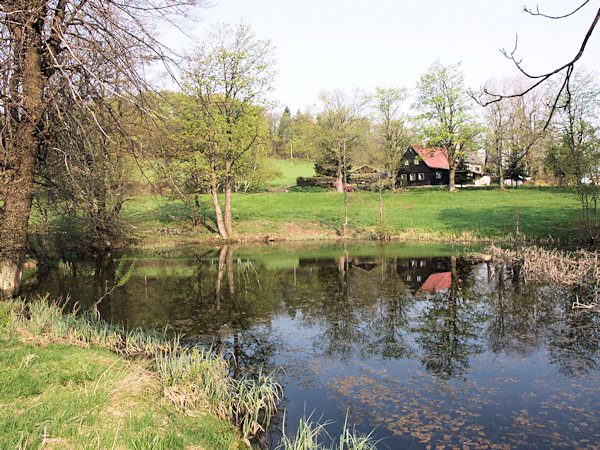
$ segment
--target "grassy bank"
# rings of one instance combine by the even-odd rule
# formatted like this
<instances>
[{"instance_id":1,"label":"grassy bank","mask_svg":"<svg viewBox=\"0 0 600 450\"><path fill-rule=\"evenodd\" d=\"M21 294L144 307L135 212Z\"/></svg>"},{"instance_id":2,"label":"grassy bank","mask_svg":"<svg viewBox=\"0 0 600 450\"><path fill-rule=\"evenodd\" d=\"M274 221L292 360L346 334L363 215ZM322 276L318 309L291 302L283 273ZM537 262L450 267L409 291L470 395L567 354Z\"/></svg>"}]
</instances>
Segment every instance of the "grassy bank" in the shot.
<instances>
[{"instance_id":1,"label":"grassy bank","mask_svg":"<svg viewBox=\"0 0 600 450\"><path fill-rule=\"evenodd\" d=\"M60 448L98 447L103 448L225 448L245 447L244 443L268 425L279 398L279 388L269 377L235 380L229 376L227 362L211 352L183 348L176 337L169 339L164 334L135 330L126 332L88 314L66 314L59 307L40 300L30 302L16 301L0 302L0 427L0 448L17 448L45 446Z\"/></svg>"},{"instance_id":2,"label":"grassy bank","mask_svg":"<svg viewBox=\"0 0 600 450\"><path fill-rule=\"evenodd\" d=\"M552 188L521 187L503 192L498 189L463 189L453 193L438 189L411 189L384 195L384 225L386 233L396 239L463 240L501 240L518 238L541 241L550 240L566 242L578 235L580 211L576 199L564 189ZM243 239L256 240L269 236L276 239L294 240L315 239L337 239L341 237L344 209L342 195L331 191L235 194L233 200L233 212L236 233ZM191 241L215 238L214 214L210 198L205 194L201 199L201 223L195 228L191 227L192 205L179 200L156 196L140 196L127 203L122 215L132 226L130 230L132 236L143 241ZM379 205L377 192L349 192L349 238L375 239L379 233Z\"/></svg>"}]
</instances>

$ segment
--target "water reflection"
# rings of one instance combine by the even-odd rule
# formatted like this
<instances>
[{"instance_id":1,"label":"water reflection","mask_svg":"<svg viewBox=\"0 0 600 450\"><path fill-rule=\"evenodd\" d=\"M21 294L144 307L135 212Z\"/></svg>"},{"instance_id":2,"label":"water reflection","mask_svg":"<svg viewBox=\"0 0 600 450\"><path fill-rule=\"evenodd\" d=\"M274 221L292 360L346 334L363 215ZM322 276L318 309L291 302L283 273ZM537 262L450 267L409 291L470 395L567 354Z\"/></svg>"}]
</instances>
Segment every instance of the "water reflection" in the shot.
<instances>
[{"instance_id":1,"label":"water reflection","mask_svg":"<svg viewBox=\"0 0 600 450\"><path fill-rule=\"evenodd\" d=\"M242 371L284 368L277 373L284 387L290 424L305 410L338 422L329 429L335 434L348 407L351 420L367 433L376 427L375 436L391 447L435 444L452 446L469 441L476 445L533 446L580 445L600 439L600 428L596 407L598 400L600 331L598 315L570 310L572 300L592 294L582 289L575 291L525 282L517 268L482 260L452 249L401 246L338 246L311 247L197 248L162 254L141 254L133 275L125 287L112 290L118 259L108 254L95 260L65 264L39 275L27 285L29 293L50 291L52 297L69 294L84 307L101 298L99 309L102 316L129 326L163 327L168 325L186 334L191 343L213 346L231 358L234 375ZM576 423L575 417L585 417L585 427Z\"/></svg>"}]
</instances>

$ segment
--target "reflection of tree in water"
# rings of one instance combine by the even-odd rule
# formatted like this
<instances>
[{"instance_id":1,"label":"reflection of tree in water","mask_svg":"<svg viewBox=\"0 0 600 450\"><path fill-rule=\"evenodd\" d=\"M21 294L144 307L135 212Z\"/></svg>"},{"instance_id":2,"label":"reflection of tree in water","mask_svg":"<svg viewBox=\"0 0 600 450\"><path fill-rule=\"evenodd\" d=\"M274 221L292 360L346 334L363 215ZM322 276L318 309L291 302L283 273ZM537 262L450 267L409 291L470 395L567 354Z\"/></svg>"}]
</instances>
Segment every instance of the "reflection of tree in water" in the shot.
<instances>
[{"instance_id":1,"label":"reflection of tree in water","mask_svg":"<svg viewBox=\"0 0 600 450\"><path fill-rule=\"evenodd\" d=\"M357 258L346 254L333 262L320 261L318 276L322 300L311 304L311 310L303 309L303 324L309 327L317 326L324 330L314 342L314 348L326 356L343 359L371 357L378 354L385 358L399 358L408 356L413 352L405 341L406 331L407 315L411 299L406 286L398 275L396 268L397 261L388 261L382 253L379 258Z\"/></svg>"},{"instance_id":2,"label":"reflection of tree in water","mask_svg":"<svg viewBox=\"0 0 600 450\"><path fill-rule=\"evenodd\" d=\"M368 353L377 354L386 359L397 359L411 357L414 351L406 341L408 324L408 314L413 302L413 298L408 289L398 274L398 260L387 260L382 252L379 259L380 275L376 290L376 301L374 312L368 325L369 333L371 337Z\"/></svg>"},{"instance_id":3,"label":"reflection of tree in water","mask_svg":"<svg viewBox=\"0 0 600 450\"><path fill-rule=\"evenodd\" d=\"M456 257L451 258L451 271L452 279L450 287L444 292L440 292L432 296L427 303L419 318L420 322L413 330L417 335L416 340L423 350L422 361L427 371L445 379L462 376L469 367L469 360L471 356L484 352L484 347L478 343L477 338L482 330L482 324L485 318L477 309L477 301L464 296L462 292L466 285L472 278L469 266L459 268Z\"/></svg>"},{"instance_id":4,"label":"reflection of tree in water","mask_svg":"<svg viewBox=\"0 0 600 450\"><path fill-rule=\"evenodd\" d=\"M234 263L234 248L225 244L220 250L215 281L214 302L214 310L219 312L219 327L211 339L200 339L230 360L233 376L238 376L242 373L250 373L260 370L273 370L272 359L278 349L282 344L275 339L269 326L257 327L246 313L248 309L246 304L250 300L248 295L257 293L247 284L246 269L240 262ZM236 282L245 287L236 293ZM223 283L226 277L227 291L224 291ZM255 282L259 283L258 274ZM255 298L254 294L249 296Z\"/></svg>"},{"instance_id":5,"label":"reflection of tree in water","mask_svg":"<svg viewBox=\"0 0 600 450\"><path fill-rule=\"evenodd\" d=\"M488 322L487 333L489 348L495 353L502 352L509 355L528 356L538 351L544 340L546 327L553 321L553 302L548 301L540 296L540 287L530 283L524 283L519 269L516 265L512 267L497 263L490 272L487 296L490 302L490 318Z\"/></svg>"}]
</instances>

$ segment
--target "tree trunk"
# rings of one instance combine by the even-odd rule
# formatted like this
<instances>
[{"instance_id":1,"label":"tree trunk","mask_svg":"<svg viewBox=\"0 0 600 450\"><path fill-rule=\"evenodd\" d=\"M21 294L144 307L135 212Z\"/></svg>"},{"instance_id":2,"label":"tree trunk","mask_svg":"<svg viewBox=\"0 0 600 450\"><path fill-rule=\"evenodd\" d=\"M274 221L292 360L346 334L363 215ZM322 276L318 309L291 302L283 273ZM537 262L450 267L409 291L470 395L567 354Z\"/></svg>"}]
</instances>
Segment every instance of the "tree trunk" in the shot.
<instances>
[{"instance_id":1,"label":"tree trunk","mask_svg":"<svg viewBox=\"0 0 600 450\"><path fill-rule=\"evenodd\" d=\"M343 238L346 239L346 235L348 222L348 197L347 180L346 161L346 145L345 142L343 148L344 152L343 157L344 168L343 175L343 180L344 202L345 220L343 226Z\"/></svg>"},{"instance_id":2,"label":"tree trunk","mask_svg":"<svg viewBox=\"0 0 600 450\"><path fill-rule=\"evenodd\" d=\"M455 185L455 180L456 168L457 167L453 166L450 168L449 175L449 192L453 192L456 190Z\"/></svg>"},{"instance_id":3,"label":"tree trunk","mask_svg":"<svg viewBox=\"0 0 600 450\"><path fill-rule=\"evenodd\" d=\"M499 155L499 178L500 190L503 191L505 190L505 187L504 182L505 184L504 176L504 172L501 155Z\"/></svg>"},{"instance_id":4,"label":"tree trunk","mask_svg":"<svg viewBox=\"0 0 600 450\"><path fill-rule=\"evenodd\" d=\"M42 67L39 30L32 24L27 24L20 43L24 53L23 72L21 86L11 86L11 96L13 100L22 99L21 104L10 108L22 108L22 117L11 117L15 132L8 144L8 154L0 167L0 180L4 203L0 223L0 298L10 298L17 295L20 288L23 266L26 254L28 225L34 191L33 178L39 148L38 125L43 109L43 91L45 83Z\"/></svg>"},{"instance_id":5,"label":"tree trunk","mask_svg":"<svg viewBox=\"0 0 600 450\"><path fill-rule=\"evenodd\" d=\"M14 141L20 144L18 147L12 146L12 150L16 155L16 166L12 173L4 173L3 182L7 184L1 189L5 194L2 221L0 225L0 298L10 298L19 294L23 266L27 248L27 239L28 225L34 191L33 180L35 157L37 153L38 145L34 136L35 131L33 126L24 126Z\"/></svg>"},{"instance_id":6,"label":"tree trunk","mask_svg":"<svg viewBox=\"0 0 600 450\"><path fill-rule=\"evenodd\" d=\"M338 160L338 166L336 176L336 192L341 193L344 191L343 180L343 172L342 166L343 162L340 160Z\"/></svg>"},{"instance_id":7,"label":"tree trunk","mask_svg":"<svg viewBox=\"0 0 600 450\"><path fill-rule=\"evenodd\" d=\"M380 181L378 188L379 192L379 218L380 236L380 240L384 240L385 239L384 232L383 211L382 185Z\"/></svg>"},{"instance_id":8,"label":"tree trunk","mask_svg":"<svg viewBox=\"0 0 600 450\"><path fill-rule=\"evenodd\" d=\"M216 178L216 174L213 169L211 173L211 180L210 184L211 194L216 215L217 226L219 234L222 239L227 239L228 237L224 224L222 211L218 197Z\"/></svg>"},{"instance_id":9,"label":"tree trunk","mask_svg":"<svg viewBox=\"0 0 600 450\"><path fill-rule=\"evenodd\" d=\"M231 123L229 116L227 122L228 127L227 132L228 137L227 144L225 166L225 229L229 239L233 238L232 206L232 148L233 150Z\"/></svg>"},{"instance_id":10,"label":"tree trunk","mask_svg":"<svg viewBox=\"0 0 600 450\"><path fill-rule=\"evenodd\" d=\"M226 233L229 239L233 238L232 208L232 194L231 169L231 164L229 160L226 163L225 192L225 227Z\"/></svg>"}]
</instances>

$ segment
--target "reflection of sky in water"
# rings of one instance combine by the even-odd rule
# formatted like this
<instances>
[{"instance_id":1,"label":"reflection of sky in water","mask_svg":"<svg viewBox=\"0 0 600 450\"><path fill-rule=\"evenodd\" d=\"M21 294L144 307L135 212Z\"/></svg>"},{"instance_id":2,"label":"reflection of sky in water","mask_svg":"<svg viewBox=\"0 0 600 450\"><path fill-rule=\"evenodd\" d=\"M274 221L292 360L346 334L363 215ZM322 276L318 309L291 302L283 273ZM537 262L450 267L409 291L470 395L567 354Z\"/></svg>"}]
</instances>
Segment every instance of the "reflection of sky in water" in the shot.
<instances>
[{"instance_id":1,"label":"reflection of sky in water","mask_svg":"<svg viewBox=\"0 0 600 450\"><path fill-rule=\"evenodd\" d=\"M323 357L313 346L324 330L317 327L303 328L301 316L293 320L279 314L272 323L273 332L286 346L278 351L273 364L285 367L283 381L288 424L297 423L302 413L335 420L327 429L333 435L340 433L345 411L349 411L350 423L356 424L358 430L366 434L375 429L372 436L381 440L380 447L397 448L432 444L455 445L470 443L477 447L495 444L507 446L586 446L598 441L600 428L598 421L597 404L600 399L597 375L571 379L557 376L557 367L549 363L545 349L525 358L486 351L470 359L470 366L463 377L446 380L433 377L424 370L419 353L410 358L396 360L375 358L341 360Z\"/></svg>"},{"instance_id":2,"label":"reflection of sky in water","mask_svg":"<svg viewBox=\"0 0 600 450\"><path fill-rule=\"evenodd\" d=\"M342 247L304 250L267 249L275 254L251 258L251 249L208 250L195 256L141 259L129 283L101 303L103 315L121 323L163 326L167 323L201 342L210 343L227 352L242 366L261 366L274 370L284 389L287 433L292 433L302 414L335 422L327 428L332 435L338 435L348 410L349 422L364 434L373 431L382 448L471 445L475 447L587 447L600 441L598 374L600 331L598 315L569 310L575 295L585 296L585 291L572 292L523 282L518 269L483 263L476 258L454 257L446 249L436 258L434 249L364 246L344 252ZM74 277L56 272L39 281L36 291L62 295L70 290L95 296L94 283L104 283L114 275L114 267L89 264ZM423 285L431 287L431 292L423 292Z\"/></svg>"}]
</instances>

